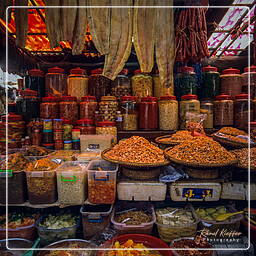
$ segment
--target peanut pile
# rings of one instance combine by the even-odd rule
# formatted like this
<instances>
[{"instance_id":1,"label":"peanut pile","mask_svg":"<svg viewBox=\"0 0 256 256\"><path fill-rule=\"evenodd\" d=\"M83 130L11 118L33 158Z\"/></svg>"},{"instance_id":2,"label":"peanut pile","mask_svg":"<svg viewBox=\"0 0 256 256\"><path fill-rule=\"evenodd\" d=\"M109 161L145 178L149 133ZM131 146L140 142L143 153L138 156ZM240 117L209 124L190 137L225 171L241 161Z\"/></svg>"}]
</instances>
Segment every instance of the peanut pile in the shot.
<instances>
[{"instance_id":1,"label":"peanut pile","mask_svg":"<svg viewBox=\"0 0 256 256\"><path fill-rule=\"evenodd\" d=\"M238 160L238 165L239 167L247 169L248 167L248 148L241 148L243 149L239 149L231 151L234 155L235 154ZM251 148L250 153L250 165L251 169L255 170L256 168L256 148Z\"/></svg>"},{"instance_id":2,"label":"peanut pile","mask_svg":"<svg viewBox=\"0 0 256 256\"><path fill-rule=\"evenodd\" d=\"M213 140L206 137L194 137L194 138L186 141L174 147L167 152L168 155L173 158L179 160L189 163L198 164L227 164L231 161L237 160L235 156L224 148L217 142L213 141Z\"/></svg>"},{"instance_id":3,"label":"peanut pile","mask_svg":"<svg viewBox=\"0 0 256 256\"><path fill-rule=\"evenodd\" d=\"M218 133L222 133L224 134L236 136L238 135L242 135L246 136L249 135L245 132L236 128L230 127L225 127L221 128L218 132Z\"/></svg>"},{"instance_id":4,"label":"peanut pile","mask_svg":"<svg viewBox=\"0 0 256 256\"><path fill-rule=\"evenodd\" d=\"M130 138L123 141L121 141L105 154L105 156L111 159L121 161L133 163L149 163L147 164L156 163L161 163L165 161L164 154L162 150L157 147L153 145L147 140L144 138L138 136L134 136Z\"/></svg>"}]
</instances>

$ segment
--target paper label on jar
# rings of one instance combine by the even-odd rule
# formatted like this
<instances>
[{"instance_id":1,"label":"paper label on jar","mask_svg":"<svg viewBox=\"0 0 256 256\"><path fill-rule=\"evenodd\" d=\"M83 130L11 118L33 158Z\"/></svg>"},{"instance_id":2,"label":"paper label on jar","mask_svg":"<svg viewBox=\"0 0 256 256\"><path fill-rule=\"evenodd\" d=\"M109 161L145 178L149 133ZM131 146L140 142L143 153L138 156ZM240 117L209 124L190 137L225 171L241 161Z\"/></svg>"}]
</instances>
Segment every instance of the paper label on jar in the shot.
<instances>
[{"instance_id":1,"label":"paper label on jar","mask_svg":"<svg viewBox=\"0 0 256 256\"><path fill-rule=\"evenodd\" d=\"M30 176L33 177L44 177L44 173L42 172L38 172L34 171L30 173Z\"/></svg>"},{"instance_id":2,"label":"paper label on jar","mask_svg":"<svg viewBox=\"0 0 256 256\"><path fill-rule=\"evenodd\" d=\"M88 149L99 149L100 147L100 145L98 144L89 144L88 147Z\"/></svg>"}]
</instances>

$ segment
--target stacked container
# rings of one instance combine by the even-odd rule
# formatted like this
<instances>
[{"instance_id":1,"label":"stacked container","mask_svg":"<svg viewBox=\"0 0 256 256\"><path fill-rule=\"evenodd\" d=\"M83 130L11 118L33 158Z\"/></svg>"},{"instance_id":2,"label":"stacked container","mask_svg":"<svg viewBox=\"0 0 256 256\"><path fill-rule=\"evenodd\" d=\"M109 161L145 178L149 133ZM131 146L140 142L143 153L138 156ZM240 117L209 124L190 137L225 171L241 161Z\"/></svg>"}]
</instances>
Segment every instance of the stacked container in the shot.
<instances>
[{"instance_id":1,"label":"stacked container","mask_svg":"<svg viewBox=\"0 0 256 256\"><path fill-rule=\"evenodd\" d=\"M111 86L111 95L112 95L118 98L118 99L123 96L130 95L131 93L131 85L129 77L127 76L128 74L128 69L123 69L118 75L114 81L112 81Z\"/></svg>"},{"instance_id":2,"label":"stacked container","mask_svg":"<svg viewBox=\"0 0 256 256\"><path fill-rule=\"evenodd\" d=\"M256 97L256 66L252 66L244 68L244 72L241 76L242 84L242 93L246 93L245 94L249 93L248 88L249 90L249 82L250 84L250 97L251 99L255 99Z\"/></svg>"},{"instance_id":3,"label":"stacked container","mask_svg":"<svg viewBox=\"0 0 256 256\"><path fill-rule=\"evenodd\" d=\"M58 98L54 97L44 97L42 98L42 102L40 105L40 117L44 119L51 119L58 118L59 116L59 107Z\"/></svg>"},{"instance_id":4,"label":"stacked container","mask_svg":"<svg viewBox=\"0 0 256 256\"><path fill-rule=\"evenodd\" d=\"M63 96L60 101L59 105L60 111L60 117L65 119L70 120L73 122L75 122L77 119L78 121L78 116L79 116L77 99L76 97L68 96Z\"/></svg>"},{"instance_id":5,"label":"stacked container","mask_svg":"<svg viewBox=\"0 0 256 256\"><path fill-rule=\"evenodd\" d=\"M98 107L98 102L97 104L96 97L94 96L85 96L81 98L80 107L80 119L90 119L94 120L95 118L95 111L96 111Z\"/></svg>"},{"instance_id":6,"label":"stacked container","mask_svg":"<svg viewBox=\"0 0 256 256\"><path fill-rule=\"evenodd\" d=\"M37 91L38 95L40 98L45 96L45 78L44 73L42 70L38 69L32 69L28 71L28 75L25 78L25 87L32 90Z\"/></svg>"}]
</instances>

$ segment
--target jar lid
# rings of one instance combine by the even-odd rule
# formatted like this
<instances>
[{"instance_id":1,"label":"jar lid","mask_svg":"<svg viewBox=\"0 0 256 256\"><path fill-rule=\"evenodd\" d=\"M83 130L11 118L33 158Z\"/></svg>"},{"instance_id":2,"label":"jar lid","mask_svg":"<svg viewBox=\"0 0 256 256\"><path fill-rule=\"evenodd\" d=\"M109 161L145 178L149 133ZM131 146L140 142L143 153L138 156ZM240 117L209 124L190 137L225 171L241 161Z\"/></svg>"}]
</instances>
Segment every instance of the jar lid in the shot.
<instances>
[{"instance_id":1,"label":"jar lid","mask_svg":"<svg viewBox=\"0 0 256 256\"><path fill-rule=\"evenodd\" d=\"M138 69L134 71L134 74L138 74L142 73L140 69Z\"/></svg>"},{"instance_id":2,"label":"jar lid","mask_svg":"<svg viewBox=\"0 0 256 256\"><path fill-rule=\"evenodd\" d=\"M202 68L203 73L204 72L218 72L218 71L217 67L211 66L209 65Z\"/></svg>"},{"instance_id":3,"label":"jar lid","mask_svg":"<svg viewBox=\"0 0 256 256\"><path fill-rule=\"evenodd\" d=\"M217 96L214 98L217 100L231 100L232 98L230 95L226 94L221 94Z\"/></svg>"},{"instance_id":4,"label":"jar lid","mask_svg":"<svg viewBox=\"0 0 256 256\"><path fill-rule=\"evenodd\" d=\"M64 141L64 144L68 144L73 142L72 141Z\"/></svg>"},{"instance_id":5,"label":"jar lid","mask_svg":"<svg viewBox=\"0 0 256 256\"><path fill-rule=\"evenodd\" d=\"M193 67L185 66L181 68L182 72L187 73L194 72L194 68Z\"/></svg>"},{"instance_id":6,"label":"jar lid","mask_svg":"<svg viewBox=\"0 0 256 256\"><path fill-rule=\"evenodd\" d=\"M72 124L72 121L67 119L62 118L63 124Z\"/></svg>"},{"instance_id":7,"label":"jar lid","mask_svg":"<svg viewBox=\"0 0 256 256\"><path fill-rule=\"evenodd\" d=\"M8 117L8 122L11 121L22 121L23 119L22 115L10 114L9 115L5 115L1 117L2 122L3 121L7 121L6 120Z\"/></svg>"},{"instance_id":8,"label":"jar lid","mask_svg":"<svg viewBox=\"0 0 256 256\"><path fill-rule=\"evenodd\" d=\"M198 99L198 96L193 94L186 94L188 95L184 95L180 98L185 100L192 99Z\"/></svg>"},{"instance_id":9,"label":"jar lid","mask_svg":"<svg viewBox=\"0 0 256 256\"><path fill-rule=\"evenodd\" d=\"M101 101L115 101L116 99L116 97L114 96L102 96L101 99Z\"/></svg>"},{"instance_id":10,"label":"jar lid","mask_svg":"<svg viewBox=\"0 0 256 256\"><path fill-rule=\"evenodd\" d=\"M238 94L240 95L235 95L235 99L249 99L249 95L247 94Z\"/></svg>"},{"instance_id":11,"label":"jar lid","mask_svg":"<svg viewBox=\"0 0 256 256\"><path fill-rule=\"evenodd\" d=\"M153 97L149 96L147 97L143 97L142 96L141 101L150 102L157 101L157 97Z\"/></svg>"},{"instance_id":12,"label":"jar lid","mask_svg":"<svg viewBox=\"0 0 256 256\"><path fill-rule=\"evenodd\" d=\"M240 74L240 70L238 69L231 68L223 70L222 74Z\"/></svg>"},{"instance_id":13,"label":"jar lid","mask_svg":"<svg viewBox=\"0 0 256 256\"><path fill-rule=\"evenodd\" d=\"M89 124L93 125L93 120L91 119L79 119L81 120L77 120L76 123L77 124Z\"/></svg>"},{"instance_id":14,"label":"jar lid","mask_svg":"<svg viewBox=\"0 0 256 256\"><path fill-rule=\"evenodd\" d=\"M72 132L77 132L75 131L79 132L78 131L80 132L80 129L72 129Z\"/></svg>"},{"instance_id":15,"label":"jar lid","mask_svg":"<svg viewBox=\"0 0 256 256\"><path fill-rule=\"evenodd\" d=\"M86 74L86 70L84 69L82 69L79 67L75 68L74 68L70 70L70 74L78 74L82 75Z\"/></svg>"},{"instance_id":16,"label":"jar lid","mask_svg":"<svg viewBox=\"0 0 256 256\"><path fill-rule=\"evenodd\" d=\"M58 102L58 98L54 97L49 97L51 96L47 97L43 97L42 99L42 102Z\"/></svg>"},{"instance_id":17,"label":"jar lid","mask_svg":"<svg viewBox=\"0 0 256 256\"><path fill-rule=\"evenodd\" d=\"M96 97L94 96L85 96L81 97L81 100L86 102L87 101L94 101L92 100L96 101Z\"/></svg>"},{"instance_id":18,"label":"jar lid","mask_svg":"<svg viewBox=\"0 0 256 256\"><path fill-rule=\"evenodd\" d=\"M161 95L160 100L176 100L176 96L170 96L172 95L168 96L162 96Z\"/></svg>"},{"instance_id":19,"label":"jar lid","mask_svg":"<svg viewBox=\"0 0 256 256\"><path fill-rule=\"evenodd\" d=\"M99 69L95 69L91 71L91 74L102 74L103 70L102 68L97 68Z\"/></svg>"},{"instance_id":20,"label":"jar lid","mask_svg":"<svg viewBox=\"0 0 256 256\"><path fill-rule=\"evenodd\" d=\"M256 72L256 66L254 65L252 65L252 66L244 68L244 72Z\"/></svg>"},{"instance_id":21,"label":"jar lid","mask_svg":"<svg viewBox=\"0 0 256 256\"><path fill-rule=\"evenodd\" d=\"M102 122L98 122L97 125L101 127L106 126L115 126L115 122L107 121L100 121Z\"/></svg>"},{"instance_id":22,"label":"jar lid","mask_svg":"<svg viewBox=\"0 0 256 256\"><path fill-rule=\"evenodd\" d=\"M137 99L137 97L135 96L122 96L121 99L123 101L136 101Z\"/></svg>"},{"instance_id":23,"label":"jar lid","mask_svg":"<svg viewBox=\"0 0 256 256\"><path fill-rule=\"evenodd\" d=\"M250 126L255 126L256 128L256 122L250 122Z\"/></svg>"},{"instance_id":24,"label":"jar lid","mask_svg":"<svg viewBox=\"0 0 256 256\"><path fill-rule=\"evenodd\" d=\"M64 73L64 69L60 68L56 66L57 67L50 68L48 69L48 73L61 73L59 74Z\"/></svg>"},{"instance_id":25,"label":"jar lid","mask_svg":"<svg viewBox=\"0 0 256 256\"><path fill-rule=\"evenodd\" d=\"M121 75L128 75L129 71L128 69L122 69L122 71L118 74Z\"/></svg>"},{"instance_id":26,"label":"jar lid","mask_svg":"<svg viewBox=\"0 0 256 256\"><path fill-rule=\"evenodd\" d=\"M23 96L37 96L38 95L37 91L32 90L28 89L24 89L26 90L21 90L19 91L22 97Z\"/></svg>"},{"instance_id":27,"label":"jar lid","mask_svg":"<svg viewBox=\"0 0 256 256\"><path fill-rule=\"evenodd\" d=\"M70 102L73 101L77 101L77 97L71 96L62 96L61 99L62 102L66 102L66 101Z\"/></svg>"},{"instance_id":28,"label":"jar lid","mask_svg":"<svg viewBox=\"0 0 256 256\"><path fill-rule=\"evenodd\" d=\"M42 144L43 147L53 147L54 145L54 143L45 143L47 144Z\"/></svg>"},{"instance_id":29,"label":"jar lid","mask_svg":"<svg viewBox=\"0 0 256 256\"><path fill-rule=\"evenodd\" d=\"M44 72L42 70L38 69L32 69L28 71L28 74L31 76L35 76L44 77Z\"/></svg>"}]
</instances>

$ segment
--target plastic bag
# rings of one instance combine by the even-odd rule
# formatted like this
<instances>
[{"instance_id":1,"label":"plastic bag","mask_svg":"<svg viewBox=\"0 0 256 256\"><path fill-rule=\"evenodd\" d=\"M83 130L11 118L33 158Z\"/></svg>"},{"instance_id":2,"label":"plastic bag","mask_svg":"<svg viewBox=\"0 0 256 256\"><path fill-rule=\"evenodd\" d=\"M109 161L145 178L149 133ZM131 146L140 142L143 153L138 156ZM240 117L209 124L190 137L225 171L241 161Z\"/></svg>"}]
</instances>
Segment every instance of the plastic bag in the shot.
<instances>
[{"instance_id":1,"label":"plastic bag","mask_svg":"<svg viewBox=\"0 0 256 256\"><path fill-rule=\"evenodd\" d=\"M186 177L186 174L180 169L176 170L175 168L171 166L166 166L168 167L164 167L163 172L160 174L159 179L160 182L164 182L165 183L169 182L173 182Z\"/></svg>"},{"instance_id":2,"label":"plastic bag","mask_svg":"<svg viewBox=\"0 0 256 256\"><path fill-rule=\"evenodd\" d=\"M205 134L204 128L203 125L204 120L207 118L207 114L203 114L191 112L187 112L186 115L186 128L188 131L202 133L200 134Z\"/></svg>"},{"instance_id":3,"label":"plastic bag","mask_svg":"<svg viewBox=\"0 0 256 256\"><path fill-rule=\"evenodd\" d=\"M97 233L95 236L94 235L90 241L91 242L98 246L104 245L103 244L107 241L112 240L114 237L118 235L118 234L117 230L115 230L111 228L107 227L109 228L104 229L101 233Z\"/></svg>"}]
</instances>

